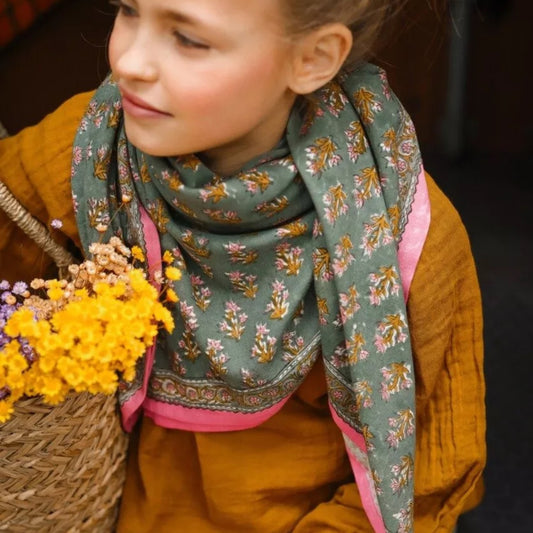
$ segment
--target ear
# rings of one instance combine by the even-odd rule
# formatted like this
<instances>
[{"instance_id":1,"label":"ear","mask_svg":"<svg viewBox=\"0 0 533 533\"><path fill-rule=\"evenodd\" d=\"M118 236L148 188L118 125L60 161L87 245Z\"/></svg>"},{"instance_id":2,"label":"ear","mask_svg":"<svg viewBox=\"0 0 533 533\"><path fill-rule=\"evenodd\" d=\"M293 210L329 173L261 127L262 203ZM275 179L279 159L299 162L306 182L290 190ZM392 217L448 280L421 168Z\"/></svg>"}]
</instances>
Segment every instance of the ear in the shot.
<instances>
[{"instance_id":1,"label":"ear","mask_svg":"<svg viewBox=\"0 0 533 533\"><path fill-rule=\"evenodd\" d=\"M320 27L298 38L294 45L294 52L289 89L298 94L307 94L316 90L334 78L341 68L352 46L352 34L348 27L339 23L332 23Z\"/></svg>"}]
</instances>

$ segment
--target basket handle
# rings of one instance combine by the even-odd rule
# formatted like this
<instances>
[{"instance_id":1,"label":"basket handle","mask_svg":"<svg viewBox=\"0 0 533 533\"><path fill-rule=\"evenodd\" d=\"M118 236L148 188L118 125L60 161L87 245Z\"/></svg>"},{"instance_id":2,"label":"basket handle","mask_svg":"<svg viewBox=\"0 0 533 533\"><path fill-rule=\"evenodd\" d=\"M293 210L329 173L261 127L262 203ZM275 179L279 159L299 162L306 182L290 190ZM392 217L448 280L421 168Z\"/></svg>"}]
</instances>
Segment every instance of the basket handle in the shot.
<instances>
[{"instance_id":1,"label":"basket handle","mask_svg":"<svg viewBox=\"0 0 533 533\"><path fill-rule=\"evenodd\" d=\"M76 262L73 255L52 239L50 233L46 227L29 213L12 194L4 183L0 180L0 207L14 223L18 225L22 231L37 243L54 261L60 270L64 269L70 264ZM8 136L7 132L0 122L0 139Z\"/></svg>"}]
</instances>

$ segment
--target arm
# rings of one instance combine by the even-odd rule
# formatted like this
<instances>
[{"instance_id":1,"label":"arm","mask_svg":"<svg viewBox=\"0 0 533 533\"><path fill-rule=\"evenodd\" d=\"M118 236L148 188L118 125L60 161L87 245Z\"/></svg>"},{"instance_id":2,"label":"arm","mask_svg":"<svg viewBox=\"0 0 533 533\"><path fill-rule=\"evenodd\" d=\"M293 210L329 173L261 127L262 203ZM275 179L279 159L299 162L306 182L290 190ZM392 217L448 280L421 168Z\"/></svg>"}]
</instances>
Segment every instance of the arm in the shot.
<instances>
[{"instance_id":1,"label":"arm","mask_svg":"<svg viewBox=\"0 0 533 533\"><path fill-rule=\"evenodd\" d=\"M411 287L408 308L417 381L417 446L415 464L415 531L432 532L451 531L461 513L478 504L482 496L483 488L481 475L486 461L485 433L484 384L482 365L482 326L481 303L476 273L467 235L456 211L432 180L428 176L428 185L431 204L431 223L428 236ZM313 531L342 531L373 532L364 514L355 483L349 483L339 487L331 500L316 507L295 528L294 533L309 533Z\"/></svg>"},{"instance_id":2,"label":"arm","mask_svg":"<svg viewBox=\"0 0 533 533\"><path fill-rule=\"evenodd\" d=\"M54 230L53 235L63 246L76 246L78 242L70 191L70 170L72 154L72 144L75 133L90 97L89 93L73 97L35 126L22 130L19 134L0 141L0 179L24 207L37 219L48 227L52 219L59 219L64 223L61 231ZM34 242L30 239L0 210L0 278L12 280L19 279L25 280L51 273L51 261Z\"/></svg>"}]
</instances>

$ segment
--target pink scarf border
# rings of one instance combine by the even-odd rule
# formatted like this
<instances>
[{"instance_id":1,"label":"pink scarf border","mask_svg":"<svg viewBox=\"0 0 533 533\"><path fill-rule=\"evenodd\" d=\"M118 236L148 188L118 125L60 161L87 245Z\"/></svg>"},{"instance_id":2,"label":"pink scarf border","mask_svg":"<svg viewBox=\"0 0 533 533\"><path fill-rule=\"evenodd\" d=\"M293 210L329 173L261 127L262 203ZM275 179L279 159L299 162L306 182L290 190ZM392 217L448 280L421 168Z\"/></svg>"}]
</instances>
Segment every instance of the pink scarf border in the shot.
<instances>
[{"instance_id":1,"label":"pink scarf border","mask_svg":"<svg viewBox=\"0 0 533 533\"><path fill-rule=\"evenodd\" d=\"M405 300L407 302L411 285L415 272L429 229L431 214L431 209L426 179L423 167L418 177L417 186L407 224L398 249L398 259Z\"/></svg>"}]
</instances>

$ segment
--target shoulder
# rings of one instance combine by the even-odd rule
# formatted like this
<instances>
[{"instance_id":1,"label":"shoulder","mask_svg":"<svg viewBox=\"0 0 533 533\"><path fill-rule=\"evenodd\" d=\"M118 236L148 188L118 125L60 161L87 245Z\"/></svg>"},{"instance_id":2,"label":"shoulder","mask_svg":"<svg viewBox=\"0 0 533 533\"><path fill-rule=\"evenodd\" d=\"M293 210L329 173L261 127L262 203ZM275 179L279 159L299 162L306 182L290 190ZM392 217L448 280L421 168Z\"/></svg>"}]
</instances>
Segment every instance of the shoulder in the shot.
<instances>
[{"instance_id":1,"label":"shoulder","mask_svg":"<svg viewBox=\"0 0 533 533\"><path fill-rule=\"evenodd\" d=\"M69 167L74 136L90 99L93 93L82 93L69 99L35 125L24 129L18 133L1 141L0 146L0 166L3 175L9 182L12 175L15 189L16 187L17 175L25 174L31 182L34 177L41 179L43 173L49 168L54 171ZM59 173L55 172L53 178ZM59 172L60 176L65 173Z\"/></svg>"},{"instance_id":2,"label":"shoulder","mask_svg":"<svg viewBox=\"0 0 533 533\"><path fill-rule=\"evenodd\" d=\"M46 226L55 218L63 220L63 231L66 237L77 243L77 231L72 206L70 184L72 148L74 136L93 93L89 92L72 97L34 126L26 128L14 135L0 141L0 176L2 181L19 202L36 218ZM16 257L16 251L21 248L21 255L28 255L31 247L31 241L27 242L16 226L7 220L4 214L0 212L0 248L5 256ZM40 252L36 250L34 255L37 259ZM24 251L21 247L24 241Z\"/></svg>"},{"instance_id":3,"label":"shoulder","mask_svg":"<svg viewBox=\"0 0 533 533\"><path fill-rule=\"evenodd\" d=\"M417 395L422 398L431 395L437 377L443 365L452 338L457 335L457 330L467 328L479 335L481 330L477 326L481 321L481 303L476 271L468 236L458 212L430 176L426 176L431 207L431 219L428 234L414 276L408 300L408 314L418 379L417 384Z\"/></svg>"},{"instance_id":4,"label":"shoulder","mask_svg":"<svg viewBox=\"0 0 533 533\"><path fill-rule=\"evenodd\" d=\"M428 285L429 279L437 278L442 284L441 290L433 290L433 298L440 293L447 293L446 288L450 290L460 284L466 278L475 277L475 267L469 238L465 227L457 210L431 177L426 174L431 212L429 229L415 274L412 288L415 294L423 292ZM437 288L433 282L433 289Z\"/></svg>"}]
</instances>

